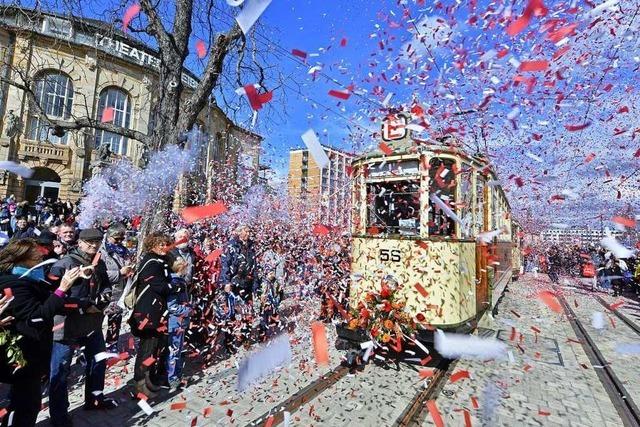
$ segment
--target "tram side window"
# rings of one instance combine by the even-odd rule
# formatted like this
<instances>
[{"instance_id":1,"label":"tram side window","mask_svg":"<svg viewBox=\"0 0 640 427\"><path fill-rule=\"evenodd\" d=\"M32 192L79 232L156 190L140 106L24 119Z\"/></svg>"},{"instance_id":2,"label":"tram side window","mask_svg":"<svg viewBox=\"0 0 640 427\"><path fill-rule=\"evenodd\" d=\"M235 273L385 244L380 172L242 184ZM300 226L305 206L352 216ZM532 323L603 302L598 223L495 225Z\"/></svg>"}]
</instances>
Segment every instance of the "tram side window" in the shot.
<instances>
[{"instance_id":1,"label":"tram side window","mask_svg":"<svg viewBox=\"0 0 640 427\"><path fill-rule=\"evenodd\" d=\"M457 173L455 161L451 159L432 158L430 161L429 175L430 179L430 193L436 196L455 212L456 181ZM444 213L445 212L433 202L430 197L429 204L429 236L455 236L455 221Z\"/></svg>"},{"instance_id":2,"label":"tram side window","mask_svg":"<svg viewBox=\"0 0 640 427\"><path fill-rule=\"evenodd\" d=\"M403 180L390 182L373 183L367 184L368 216L368 232L374 234L378 233L412 236L419 235L420 223L419 180Z\"/></svg>"}]
</instances>

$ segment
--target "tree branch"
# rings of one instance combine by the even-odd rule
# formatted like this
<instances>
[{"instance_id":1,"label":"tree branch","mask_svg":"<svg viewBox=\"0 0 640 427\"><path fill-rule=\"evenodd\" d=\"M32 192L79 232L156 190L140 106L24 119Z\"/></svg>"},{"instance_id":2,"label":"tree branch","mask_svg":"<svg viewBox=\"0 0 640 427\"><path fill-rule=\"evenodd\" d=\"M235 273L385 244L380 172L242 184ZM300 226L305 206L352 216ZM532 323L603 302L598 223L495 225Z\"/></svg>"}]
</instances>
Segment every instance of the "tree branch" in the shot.
<instances>
[{"instance_id":1,"label":"tree branch","mask_svg":"<svg viewBox=\"0 0 640 427\"><path fill-rule=\"evenodd\" d=\"M154 6L151 2L151 0L140 0L140 5L142 10L147 16L149 20L149 26L152 30L151 34L155 37L159 45L161 55L166 58L166 56L175 61L178 54L173 38L166 30Z\"/></svg>"},{"instance_id":2,"label":"tree branch","mask_svg":"<svg viewBox=\"0 0 640 427\"><path fill-rule=\"evenodd\" d=\"M173 35L175 42L177 52L181 59L184 60L188 54L189 50L188 49L189 38L192 32L192 24L193 6L194 0L177 0L176 9L176 15L174 21Z\"/></svg>"},{"instance_id":3,"label":"tree branch","mask_svg":"<svg viewBox=\"0 0 640 427\"><path fill-rule=\"evenodd\" d=\"M187 130L189 124L194 122L199 112L203 109L212 90L216 86L223 67L224 59L229 49L230 45L242 35L239 25L235 24L226 34L220 34L212 45L210 51L209 59L204 70L201 80L195 90L184 105L183 111L180 117L178 125L178 130Z\"/></svg>"}]
</instances>

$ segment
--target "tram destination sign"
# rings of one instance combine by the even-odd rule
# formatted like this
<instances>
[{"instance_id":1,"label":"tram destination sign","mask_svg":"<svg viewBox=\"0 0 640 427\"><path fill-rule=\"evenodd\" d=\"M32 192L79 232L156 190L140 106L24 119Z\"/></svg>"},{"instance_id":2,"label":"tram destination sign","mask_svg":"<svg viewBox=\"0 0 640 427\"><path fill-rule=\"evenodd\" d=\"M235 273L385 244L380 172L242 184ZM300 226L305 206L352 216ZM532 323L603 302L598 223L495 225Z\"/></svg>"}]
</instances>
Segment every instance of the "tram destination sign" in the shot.
<instances>
[{"instance_id":1,"label":"tram destination sign","mask_svg":"<svg viewBox=\"0 0 640 427\"><path fill-rule=\"evenodd\" d=\"M400 113L394 113L386 116L382 123L382 138L384 142L399 141L405 139L409 134L409 130L407 127L409 118L406 114Z\"/></svg>"}]
</instances>

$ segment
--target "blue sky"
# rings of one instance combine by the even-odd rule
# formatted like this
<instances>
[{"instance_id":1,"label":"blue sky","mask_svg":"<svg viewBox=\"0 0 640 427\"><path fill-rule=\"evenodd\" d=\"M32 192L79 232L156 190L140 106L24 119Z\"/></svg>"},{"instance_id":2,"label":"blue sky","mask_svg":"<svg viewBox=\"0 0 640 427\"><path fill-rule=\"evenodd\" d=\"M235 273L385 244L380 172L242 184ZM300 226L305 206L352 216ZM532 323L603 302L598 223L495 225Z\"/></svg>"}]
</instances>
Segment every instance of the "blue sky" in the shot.
<instances>
[{"instance_id":1,"label":"blue sky","mask_svg":"<svg viewBox=\"0 0 640 427\"><path fill-rule=\"evenodd\" d=\"M263 160L281 174L286 173L289 148L301 146L300 134L312 127L324 142L347 150L362 151L379 142L370 135L378 129L386 109L379 105L389 92L394 92L388 107L408 110L413 96L424 109L427 129L421 136L426 137L449 131L471 149L486 144L516 212L530 212L552 223L582 223L601 213L610 218L614 213L638 208L640 172L627 180L627 176L640 168L640 157L634 156L639 146L640 114L636 90L640 53L637 41L640 24L636 0L621 0L609 7L599 7L604 1L585 2L581 0L546 1L547 10L536 12L523 32L514 36L507 34L506 27L524 13L528 1L486 0L456 2L452 1L273 0L256 25L258 50L265 52L265 63L270 67L266 87L275 91L273 101L260 111L255 131L265 137ZM235 83L222 86L237 123L249 127L252 114L244 97L236 96ZM109 20L121 16L122 10L104 14L103 10L114 10L120 3L83 2L83 14ZM355 93L345 102L327 95L329 90L342 88L331 79L343 85L355 84ZM521 61L548 60L548 68L538 72L519 71ZM228 25L238 8L230 8L221 0L215 18ZM295 48L309 53L306 65L289 53ZM307 72L311 66L322 66L322 74L313 79ZM479 109L476 113L460 116L452 115L456 110ZM591 125L580 132L567 129L587 122ZM554 39L560 29L572 28L561 40ZM254 77L243 75L243 84L253 83ZM189 58L190 68L197 69L196 57ZM594 153L594 161L583 160ZM344 37L347 46L339 46Z\"/></svg>"}]
</instances>

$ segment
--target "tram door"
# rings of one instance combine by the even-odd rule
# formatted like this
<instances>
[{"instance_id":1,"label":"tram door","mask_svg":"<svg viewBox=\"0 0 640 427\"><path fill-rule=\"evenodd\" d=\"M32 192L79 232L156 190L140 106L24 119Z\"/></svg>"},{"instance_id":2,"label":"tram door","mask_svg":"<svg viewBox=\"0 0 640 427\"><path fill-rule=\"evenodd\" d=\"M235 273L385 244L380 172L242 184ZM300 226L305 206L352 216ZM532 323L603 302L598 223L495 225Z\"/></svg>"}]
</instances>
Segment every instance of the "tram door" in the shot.
<instances>
[{"instance_id":1,"label":"tram door","mask_svg":"<svg viewBox=\"0 0 640 427\"><path fill-rule=\"evenodd\" d=\"M489 287L488 280L488 266L489 246L480 242L476 242L476 311L480 312L490 305ZM479 173L477 176L475 194L476 198L475 209L475 230L477 234L487 231L488 227L488 189L484 178Z\"/></svg>"}]
</instances>

